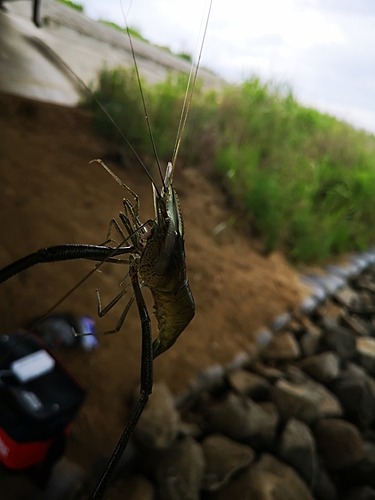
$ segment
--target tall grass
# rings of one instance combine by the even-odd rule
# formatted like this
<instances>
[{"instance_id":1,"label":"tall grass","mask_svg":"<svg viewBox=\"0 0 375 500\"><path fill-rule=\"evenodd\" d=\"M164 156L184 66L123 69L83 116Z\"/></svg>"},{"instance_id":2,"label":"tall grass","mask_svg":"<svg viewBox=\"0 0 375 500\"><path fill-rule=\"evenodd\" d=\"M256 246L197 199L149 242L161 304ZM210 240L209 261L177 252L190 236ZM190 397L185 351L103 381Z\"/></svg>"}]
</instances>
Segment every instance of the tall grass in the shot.
<instances>
[{"instance_id":1,"label":"tall grass","mask_svg":"<svg viewBox=\"0 0 375 500\"><path fill-rule=\"evenodd\" d=\"M69 0L56 0L71 8L78 11L83 13L84 11L84 7L82 4Z\"/></svg>"},{"instance_id":2,"label":"tall grass","mask_svg":"<svg viewBox=\"0 0 375 500\"><path fill-rule=\"evenodd\" d=\"M150 44L149 40L143 37L138 28L128 26L124 28L113 22L108 20L100 19L99 22L105 25L123 33L127 35L129 33L131 37L141 40L146 43ZM181 52L175 53L167 46L154 45L164 51L168 53L176 56L192 64L192 57L189 53ZM57 0L63 2L69 2L69 0Z\"/></svg>"},{"instance_id":3,"label":"tall grass","mask_svg":"<svg viewBox=\"0 0 375 500\"><path fill-rule=\"evenodd\" d=\"M99 19L99 21L98 22L116 30L126 35L129 33L130 35L133 39L135 38L141 40L146 43L151 43L145 38L144 38L138 29L134 27L128 26L124 28L114 22L103 19Z\"/></svg>"},{"instance_id":4,"label":"tall grass","mask_svg":"<svg viewBox=\"0 0 375 500\"><path fill-rule=\"evenodd\" d=\"M280 248L296 261L321 262L333 254L356 249L363 249L375 241L375 138L330 116L300 105L289 90L253 78L238 86L228 86L220 93L203 91L199 85L195 92L180 156L182 162L193 164L211 162L243 209L254 217L257 229L262 235L269 250ZM102 71L95 95L103 103L132 143L141 152L151 156L145 125L144 114L140 101L138 86L133 72L119 69ZM161 159L165 162L171 158L174 141L186 84L186 76L170 77L164 83L153 86L144 83L144 91L155 138ZM103 136L122 141L108 126L108 121L96 111L94 123Z\"/></svg>"}]
</instances>

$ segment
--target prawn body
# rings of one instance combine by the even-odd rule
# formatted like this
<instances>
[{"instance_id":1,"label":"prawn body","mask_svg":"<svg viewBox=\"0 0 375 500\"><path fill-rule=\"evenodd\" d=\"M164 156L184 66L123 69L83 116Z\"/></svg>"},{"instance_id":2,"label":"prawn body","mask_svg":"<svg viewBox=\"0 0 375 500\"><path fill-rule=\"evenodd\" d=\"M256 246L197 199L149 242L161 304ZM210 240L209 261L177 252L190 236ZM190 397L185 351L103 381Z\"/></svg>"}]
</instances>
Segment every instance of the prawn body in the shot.
<instances>
[{"instance_id":1,"label":"prawn body","mask_svg":"<svg viewBox=\"0 0 375 500\"><path fill-rule=\"evenodd\" d=\"M183 220L178 197L172 184L172 164L169 162L161 196L154 190L155 220L152 225L151 233L140 258L139 273L141 280L150 290L153 297L155 314L157 319L159 333L153 344L153 359L170 348L193 318L195 313L195 309L193 297L189 287L186 270L184 242L184 231Z\"/></svg>"},{"instance_id":2,"label":"prawn body","mask_svg":"<svg viewBox=\"0 0 375 500\"><path fill-rule=\"evenodd\" d=\"M134 205L127 199L123 200L125 212L120 212L120 218L127 233L127 237L114 218L111 222L123 237L121 245L130 239L133 245L129 247L130 261L130 277L133 291L133 295L126 306L115 329L106 333L114 333L120 330L129 309L135 298L141 322L142 339L141 374L141 394L132 412L128 424L120 438L106 469L90 500L98 500L102 498L115 468L126 446L152 391L153 379L153 359L170 348L193 318L195 313L194 301L188 283L185 260L183 220L177 195L172 184L173 170L172 163L168 163L161 194L153 183L153 195L155 211L155 219L142 224L139 219L139 197L127 186L100 160L95 160L104 167L116 181L134 197ZM158 326L158 335L152 343L151 336L151 323L141 291L142 285L149 288L154 300L154 308ZM98 294L99 315L103 315L124 296L123 291L102 311ZM119 246L112 251L111 256L116 255L118 250L125 252L124 247ZM151 227L150 235L144 239L145 226Z\"/></svg>"}]
</instances>

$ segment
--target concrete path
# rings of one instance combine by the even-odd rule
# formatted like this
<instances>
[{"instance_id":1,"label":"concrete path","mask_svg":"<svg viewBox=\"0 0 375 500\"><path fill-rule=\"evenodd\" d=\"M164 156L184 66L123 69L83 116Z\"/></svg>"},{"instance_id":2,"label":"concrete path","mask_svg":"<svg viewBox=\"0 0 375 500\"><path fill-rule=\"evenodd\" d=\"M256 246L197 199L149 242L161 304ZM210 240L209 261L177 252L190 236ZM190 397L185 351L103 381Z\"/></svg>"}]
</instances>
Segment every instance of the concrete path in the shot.
<instances>
[{"instance_id":1,"label":"concrete path","mask_svg":"<svg viewBox=\"0 0 375 500\"><path fill-rule=\"evenodd\" d=\"M133 62L127 37L120 32L91 20L84 15L53 0L43 0L41 13L42 27L38 29L31 21L32 2L25 0L14 2L5 2L5 10L0 11L0 91L40 100L73 106L79 101L81 86L68 67L72 69L86 84L92 82L101 68L120 66L133 67ZM134 40L133 43L141 75L152 83L165 79L168 71L180 71L188 73L190 69L190 64L181 59L139 40ZM200 76L208 87L219 87L224 81L204 70L200 70Z\"/></svg>"}]
</instances>

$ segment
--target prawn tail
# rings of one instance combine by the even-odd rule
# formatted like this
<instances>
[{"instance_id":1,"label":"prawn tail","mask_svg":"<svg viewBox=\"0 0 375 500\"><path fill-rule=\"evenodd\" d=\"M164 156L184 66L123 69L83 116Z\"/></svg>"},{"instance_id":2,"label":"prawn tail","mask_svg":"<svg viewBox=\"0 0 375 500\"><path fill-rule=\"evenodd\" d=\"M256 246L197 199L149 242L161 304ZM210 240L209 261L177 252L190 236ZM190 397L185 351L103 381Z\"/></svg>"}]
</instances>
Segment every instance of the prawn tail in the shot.
<instances>
[{"instance_id":1,"label":"prawn tail","mask_svg":"<svg viewBox=\"0 0 375 500\"><path fill-rule=\"evenodd\" d=\"M193 297L189 285L187 278L184 283L176 292L168 293L164 293L152 291L154 302L155 315L158 323L159 335L153 342L153 358L155 358L170 348L176 341L179 336L185 329L195 315L195 306Z\"/></svg>"}]
</instances>

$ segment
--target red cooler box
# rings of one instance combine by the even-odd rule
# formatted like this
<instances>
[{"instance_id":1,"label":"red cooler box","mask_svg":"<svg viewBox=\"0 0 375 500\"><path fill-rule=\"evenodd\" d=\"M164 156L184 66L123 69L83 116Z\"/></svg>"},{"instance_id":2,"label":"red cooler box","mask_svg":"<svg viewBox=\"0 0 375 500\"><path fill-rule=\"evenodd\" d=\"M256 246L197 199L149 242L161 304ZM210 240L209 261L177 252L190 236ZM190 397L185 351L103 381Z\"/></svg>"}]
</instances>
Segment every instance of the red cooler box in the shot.
<instances>
[{"instance_id":1,"label":"red cooler box","mask_svg":"<svg viewBox=\"0 0 375 500\"><path fill-rule=\"evenodd\" d=\"M41 462L45 459L51 447L52 443L68 432L70 424L86 396L85 390L54 356L40 339L32 334L24 337L25 332L19 332L0 337L0 461L7 467L14 470L24 469Z\"/></svg>"}]
</instances>

